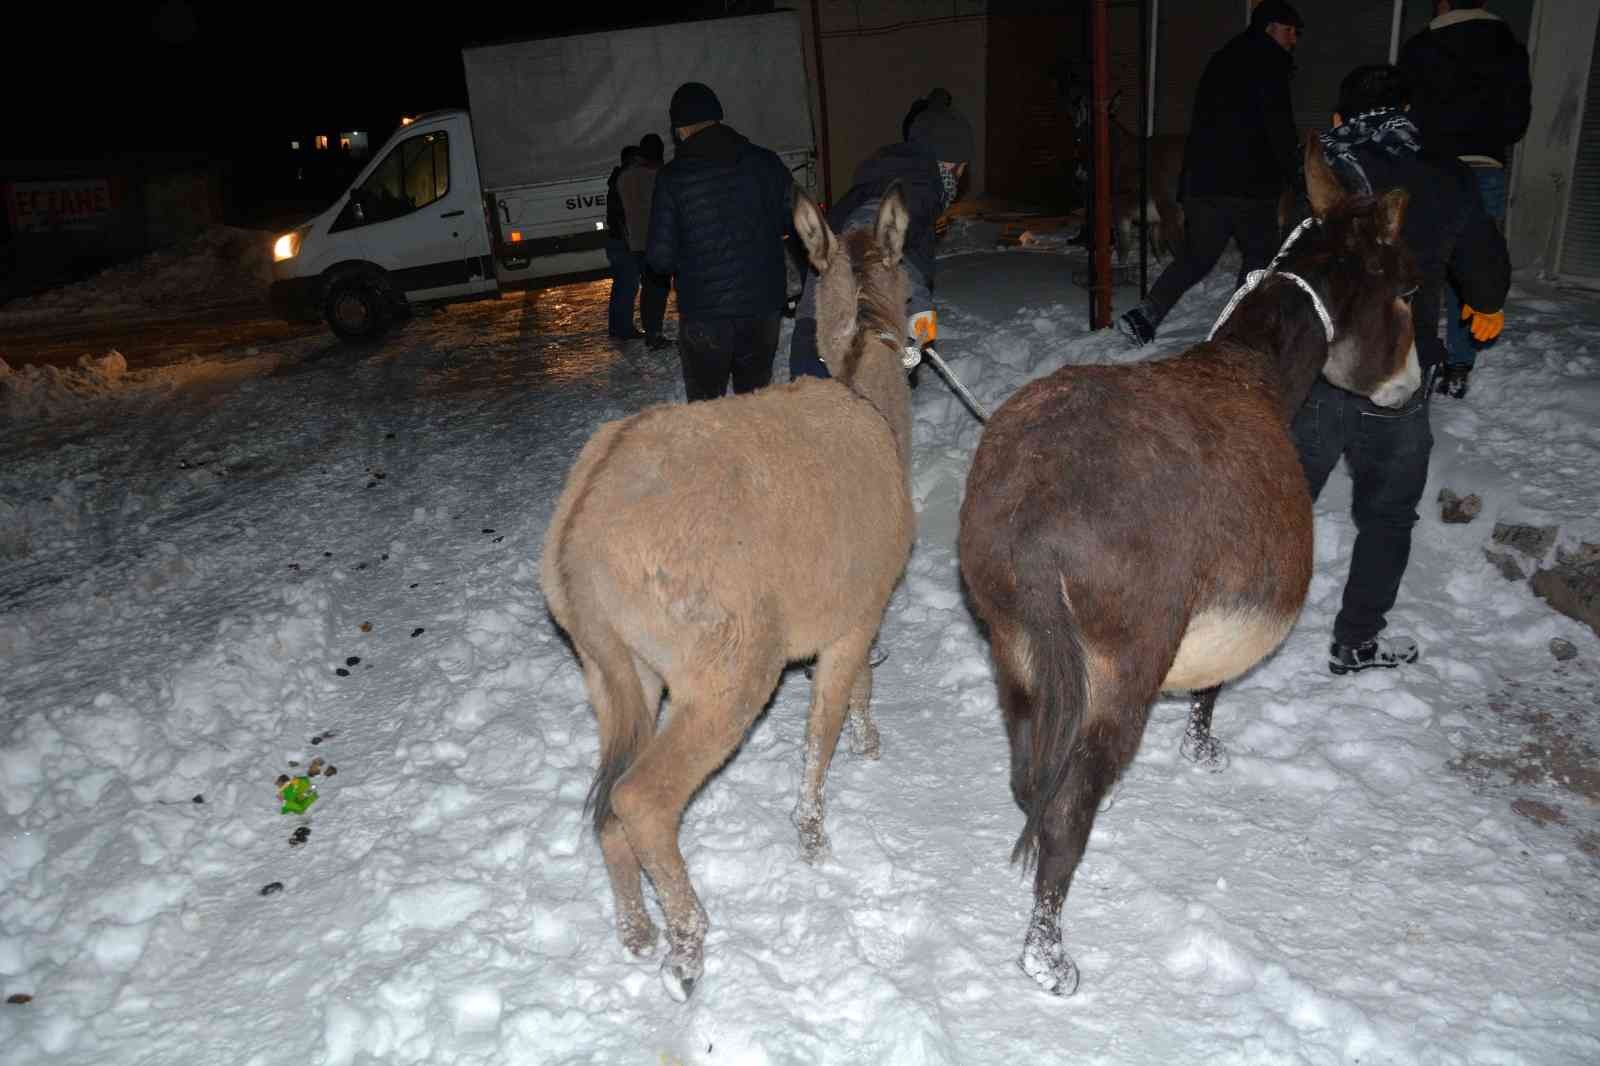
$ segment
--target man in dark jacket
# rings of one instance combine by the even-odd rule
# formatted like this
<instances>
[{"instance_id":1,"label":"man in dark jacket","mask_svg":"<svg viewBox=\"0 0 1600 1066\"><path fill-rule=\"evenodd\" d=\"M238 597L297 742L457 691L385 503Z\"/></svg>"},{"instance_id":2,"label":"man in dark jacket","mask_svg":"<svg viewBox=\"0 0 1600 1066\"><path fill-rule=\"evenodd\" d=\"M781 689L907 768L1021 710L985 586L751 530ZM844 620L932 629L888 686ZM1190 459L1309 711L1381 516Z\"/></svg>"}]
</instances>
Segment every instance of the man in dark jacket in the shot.
<instances>
[{"instance_id":1,"label":"man in dark jacket","mask_svg":"<svg viewBox=\"0 0 1600 1066\"><path fill-rule=\"evenodd\" d=\"M1347 461L1353 480L1352 509L1357 532L1340 611L1335 619L1329 666L1335 675L1414 662L1419 654L1416 643L1408 637L1381 636L1407 566L1417 506L1425 487L1433 438L1428 420L1429 385L1445 354L1437 330L1439 293L1449 279L1475 306L1499 313L1510 285L1510 265L1503 237L1485 212L1468 168L1451 156L1431 154L1405 111L1409 88L1405 75L1393 66L1357 67L1342 82L1334 128L1322 135L1324 151L1343 184L1352 192L1375 195L1400 187L1410 194L1401 235L1417 261L1421 285L1412 298L1416 352L1424 373L1423 386L1399 409L1383 409L1320 378L1292 423L1292 432L1314 499L1342 456Z\"/></svg>"},{"instance_id":2,"label":"man in dark jacket","mask_svg":"<svg viewBox=\"0 0 1600 1066\"><path fill-rule=\"evenodd\" d=\"M911 129L917 117L932 104L945 109L951 109L954 99L947 89L936 87L926 96L918 99L913 102L902 122L902 141L911 140Z\"/></svg>"},{"instance_id":3,"label":"man in dark jacket","mask_svg":"<svg viewBox=\"0 0 1600 1066\"><path fill-rule=\"evenodd\" d=\"M639 288L640 278L637 259L630 250L624 208L618 187L619 176L633 162L638 152L637 146L630 145L621 149L619 166L613 169L607 181L606 254L613 275L608 306L608 335L618 339L631 339L644 336L633 324L633 310Z\"/></svg>"},{"instance_id":4,"label":"man in dark jacket","mask_svg":"<svg viewBox=\"0 0 1600 1066\"><path fill-rule=\"evenodd\" d=\"M906 335L923 347L937 339L937 321L932 300L935 264L935 223L956 197L974 150L974 137L969 122L945 102L932 95L912 123L908 140L882 147L857 167L851 189L828 210L829 223L838 233L854 226L870 225L889 186L898 181L908 209L909 219L902 260L909 282ZM790 351L790 378L806 376L831 376L819 356L816 335L814 274L808 270L795 319Z\"/></svg>"},{"instance_id":5,"label":"man in dark jacket","mask_svg":"<svg viewBox=\"0 0 1600 1066\"><path fill-rule=\"evenodd\" d=\"M679 87L671 98L669 114L678 148L674 159L658 173L653 192L646 258L649 268L661 275L675 275L679 321L678 346L689 401L723 396L731 377L734 393L747 393L770 383L782 309L786 299L785 231L792 226L793 176L774 152L755 145L721 121L725 112L714 92L702 83L690 82Z\"/></svg>"},{"instance_id":6,"label":"man in dark jacket","mask_svg":"<svg viewBox=\"0 0 1600 1066\"><path fill-rule=\"evenodd\" d=\"M1163 319L1189 289L1209 275L1231 237L1244 257L1239 276L1266 266L1279 246L1278 203L1283 190L1304 185L1289 90L1293 71L1292 53L1305 24L1296 10L1283 0L1264 0L1253 10L1249 28L1211 57L1197 86L1180 193L1185 212L1185 243L1151 288L1145 302L1121 316L1117 327L1138 347L1152 342Z\"/></svg>"},{"instance_id":7,"label":"man in dark jacket","mask_svg":"<svg viewBox=\"0 0 1600 1066\"><path fill-rule=\"evenodd\" d=\"M1483 9L1483 0L1436 0L1436 16L1424 30L1406 42L1399 55L1399 65L1413 82L1412 118L1430 152L1457 157L1471 167L1486 211L1503 226L1506 203L1505 166L1511 147L1525 136L1531 115L1531 81L1528 51L1499 17ZM1473 342L1492 342L1502 323L1468 303L1464 309L1458 292L1445 293L1449 353L1437 386L1440 393L1457 398L1465 397L1478 346Z\"/></svg>"}]
</instances>

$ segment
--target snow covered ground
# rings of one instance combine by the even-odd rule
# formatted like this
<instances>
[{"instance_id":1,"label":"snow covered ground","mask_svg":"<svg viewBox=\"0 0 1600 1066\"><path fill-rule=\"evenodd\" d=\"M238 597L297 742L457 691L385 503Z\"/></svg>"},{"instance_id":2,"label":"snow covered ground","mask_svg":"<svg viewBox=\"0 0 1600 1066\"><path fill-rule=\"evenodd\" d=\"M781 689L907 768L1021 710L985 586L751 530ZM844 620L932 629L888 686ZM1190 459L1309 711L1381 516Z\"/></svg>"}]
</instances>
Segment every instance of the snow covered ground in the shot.
<instances>
[{"instance_id":1,"label":"snow covered ground","mask_svg":"<svg viewBox=\"0 0 1600 1066\"><path fill-rule=\"evenodd\" d=\"M1178 755L1186 704L1160 702L1140 754L1098 822L1063 921L1084 983L1070 1000L1045 996L1015 967L1030 902L1029 880L1006 861L1019 828L986 648L961 600L954 550L959 496L980 426L929 370L914 395L919 543L886 618L875 697L884 755L872 764L841 750L828 781L832 862L804 865L791 824L808 682L791 669L744 746L688 810L681 841L712 921L705 981L682 1007L616 941L603 862L580 811L598 749L580 675L537 589L537 555L555 495L577 450L600 423L683 395L674 355L604 342L604 283L513 296L412 321L378 351L347 351L323 335L142 372L100 352L75 371L0 368L0 999L0 1042L7 1064L751 1064L1592 1063L1600 1060L1600 640L1497 571L1483 554L1496 521L1558 528L1554 553L1600 539L1600 301L1525 281L1513 293L1505 340L1482 359L1468 400L1436 402L1434 464L1411 567L1391 624L1424 646L1417 666L1339 679L1325 670L1326 645L1353 539L1347 479L1337 473L1317 507L1317 570L1306 611L1282 650L1221 696L1216 729L1233 754L1226 773L1199 773ZM1024 382L1067 363L1132 358L1113 334L1086 332L1080 253L990 252L993 233L971 224L954 234L940 276L943 354L991 409ZM1169 319L1160 352L1196 341L1224 302L1233 268L1226 264ZM274 781L320 760L319 799L302 815L280 813ZM1433 501L1442 487L1483 498L1475 522L1446 526ZM58 296L71 307L119 296Z\"/></svg>"}]
</instances>

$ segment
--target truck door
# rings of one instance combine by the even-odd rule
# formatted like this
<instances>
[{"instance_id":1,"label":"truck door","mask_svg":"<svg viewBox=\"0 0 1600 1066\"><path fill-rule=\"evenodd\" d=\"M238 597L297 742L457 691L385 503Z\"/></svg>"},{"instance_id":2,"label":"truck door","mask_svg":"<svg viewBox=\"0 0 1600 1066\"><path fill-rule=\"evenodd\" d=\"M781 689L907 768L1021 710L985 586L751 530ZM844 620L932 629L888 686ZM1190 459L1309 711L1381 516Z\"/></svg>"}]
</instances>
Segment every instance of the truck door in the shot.
<instances>
[{"instance_id":1,"label":"truck door","mask_svg":"<svg viewBox=\"0 0 1600 1066\"><path fill-rule=\"evenodd\" d=\"M471 144L454 145L447 129L434 127L397 141L357 187L351 190L350 199L330 231L359 228L369 257L386 271L392 284L413 301L447 300L495 288L477 183L470 178Z\"/></svg>"}]
</instances>

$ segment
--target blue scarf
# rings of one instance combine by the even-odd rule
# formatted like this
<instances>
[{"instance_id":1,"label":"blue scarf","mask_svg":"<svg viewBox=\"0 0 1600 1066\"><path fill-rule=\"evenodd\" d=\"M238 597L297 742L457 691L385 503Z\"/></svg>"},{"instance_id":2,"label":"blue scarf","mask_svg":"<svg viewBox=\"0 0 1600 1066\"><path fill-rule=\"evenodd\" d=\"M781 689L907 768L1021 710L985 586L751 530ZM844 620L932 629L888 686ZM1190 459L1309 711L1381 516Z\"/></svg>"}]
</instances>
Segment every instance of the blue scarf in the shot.
<instances>
[{"instance_id":1,"label":"blue scarf","mask_svg":"<svg viewBox=\"0 0 1600 1066\"><path fill-rule=\"evenodd\" d=\"M1320 138L1326 157L1343 184L1351 191L1366 195L1373 195L1373 187L1356 154L1357 149L1375 149L1395 158L1418 155L1420 148L1417 129L1404 111L1384 107L1345 119L1344 124L1321 134Z\"/></svg>"}]
</instances>

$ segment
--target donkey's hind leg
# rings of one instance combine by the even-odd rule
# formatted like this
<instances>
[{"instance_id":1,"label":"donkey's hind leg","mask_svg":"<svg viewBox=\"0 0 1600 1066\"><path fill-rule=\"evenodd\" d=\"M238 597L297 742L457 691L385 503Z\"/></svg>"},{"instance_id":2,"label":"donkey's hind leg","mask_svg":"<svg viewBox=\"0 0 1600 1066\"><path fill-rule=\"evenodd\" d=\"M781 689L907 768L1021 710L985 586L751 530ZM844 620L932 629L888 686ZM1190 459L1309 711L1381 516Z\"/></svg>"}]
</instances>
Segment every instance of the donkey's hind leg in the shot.
<instances>
[{"instance_id":1,"label":"donkey's hind leg","mask_svg":"<svg viewBox=\"0 0 1600 1066\"><path fill-rule=\"evenodd\" d=\"M640 864L613 809L600 828L599 840L614 898L615 916L620 941L634 956L647 957L653 952L659 933L650 916L642 893ZM595 658L591 656L581 656L587 686L598 716L613 713L606 696L608 690ZM635 667L647 710L652 714L658 709L663 691L660 677L635 657Z\"/></svg>"},{"instance_id":2,"label":"donkey's hind leg","mask_svg":"<svg viewBox=\"0 0 1600 1066\"><path fill-rule=\"evenodd\" d=\"M1127 678L1095 678L1089 683L1095 698L1074 742L1065 781L1048 808L1041 827L1035 885L1035 902L1019 966L1045 990L1063 997L1076 991L1079 971L1062 944L1060 914L1084 850L1102 799L1137 750L1158 681L1139 686Z\"/></svg>"},{"instance_id":3,"label":"donkey's hind leg","mask_svg":"<svg viewBox=\"0 0 1600 1066\"><path fill-rule=\"evenodd\" d=\"M689 879L678 841L679 822L689 801L707 777L735 751L774 686L782 664L775 659L769 664L731 666L733 676L721 668L713 679L673 679L672 710L665 725L613 790L613 807L626 832L627 841L653 883L663 913L669 952L660 970L664 989L676 1002L686 1001L703 972L704 939L709 925L706 913Z\"/></svg>"},{"instance_id":4,"label":"donkey's hind leg","mask_svg":"<svg viewBox=\"0 0 1600 1066\"><path fill-rule=\"evenodd\" d=\"M802 856L811 864L827 859L830 847L824 827L824 783L848 706L854 723L858 708L855 697L860 696L859 713L865 718L871 683L867 660L874 629L867 626L850 632L822 651L818 658L807 723L800 797L792 816L799 833ZM876 728L866 719L872 741L876 741Z\"/></svg>"},{"instance_id":5,"label":"donkey's hind leg","mask_svg":"<svg viewBox=\"0 0 1600 1066\"><path fill-rule=\"evenodd\" d=\"M873 670L870 659L857 674L850 692L848 702L848 716L851 728L850 751L869 760L877 760L881 753L881 740L879 731L872 716L870 706L873 687Z\"/></svg>"},{"instance_id":6,"label":"donkey's hind leg","mask_svg":"<svg viewBox=\"0 0 1600 1066\"><path fill-rule=\"evenodd\" d=\"M1210 688L1192 692L1190 716L1185 735L1180 748L1181 754L1198 767L1213 772L1220 772L1227 767L1229 760L1225 747L1212 734L1212 716L1215 703L1221 688L1220 684Z\"/></svg>"}]
</instances>

